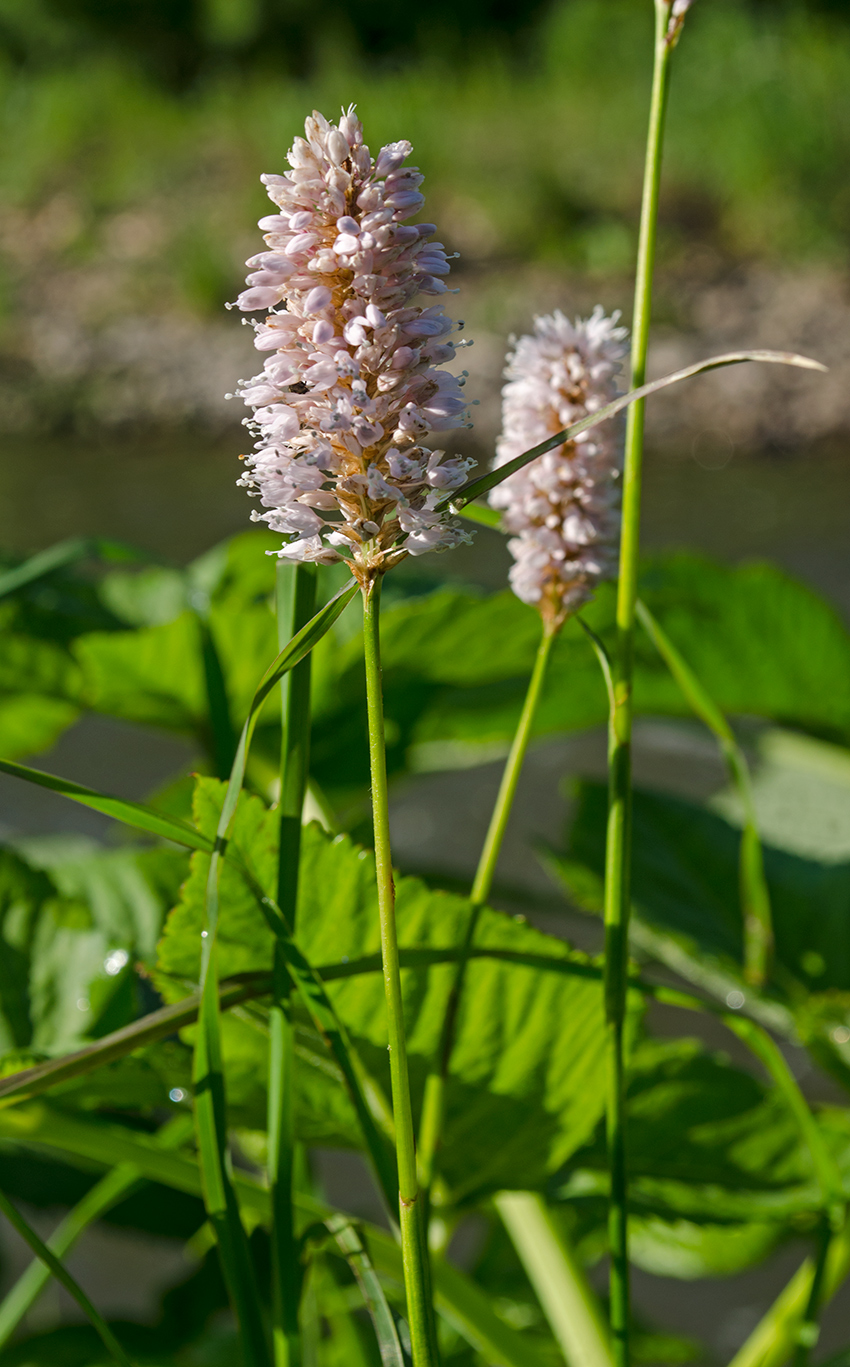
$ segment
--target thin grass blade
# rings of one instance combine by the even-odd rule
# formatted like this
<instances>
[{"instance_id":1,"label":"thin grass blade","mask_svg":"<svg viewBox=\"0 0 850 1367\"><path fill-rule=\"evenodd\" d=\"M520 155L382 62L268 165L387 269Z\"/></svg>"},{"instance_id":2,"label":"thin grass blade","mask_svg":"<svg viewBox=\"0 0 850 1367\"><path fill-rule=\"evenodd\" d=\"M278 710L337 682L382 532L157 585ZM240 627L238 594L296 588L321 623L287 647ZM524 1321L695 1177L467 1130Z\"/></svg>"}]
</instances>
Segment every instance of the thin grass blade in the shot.
<instances>
[{"instance_id":1,"label":"thin grass blade","mask_svg":"<svg viewBox=\"0 0 850 1367\"><path fill-rule=\"evenodd\" d=\"M133 827L191 848L211 852L214 843L189 824L142 804L112 796L48 773L8 760L0 759L0 771L47 789Z\"/></svg>"},{"instance_id":2,"label":"thin grass blade","mask_svg":"<svg viewBox=\"0 0 850 1367\"><path fill-rule=\"evenodd\" d=\"M197 1020L200 1004L200 994L196 993L179 1002L159 1009L75 1052L42 1063L0 1079L0 1107L33 1099L50 1088L101 1067L160 1039L166 1038ZM259 996L267 995L271 989L271 975L267 973L253 973L226 980L219 986L222 1010Z\"/></svg>"},{"instance_id":3,"label":"thin grass blade","mask_svg":"<svg viewBox=\"0 0 850 1367\"><path fill-rule=\"evenodd\" d=\"M0 599L59 569L89 557L95 557L108 562L133 562L146 561L150 558L144 553L122 543L96 537L75 537L63 541L35 554L16 567L0 573Z\"/></svg>"},{"instance_id":4,"label":"thin grass blade","mask_svg":"<svg viewBox=\"0 0 850 1367\"><path fill-rule=\"evenodd\" d=\"M51 1250L44 1243L4 1193L0 1189L0 1209L34 1253L46 1266L55 1279L62 1285L77 1302L99 1335L110 1354L124 1367L132 1367L131 1360L107 1324L79 1285Z\"/></svg>"},{"instance_id":5,"label":"thin grass blade","mask_svg":"<svg viewBox=\"0 0 850 1367\"><path fill-rule=\"evenodd\" d=\"M828 369L819 362L795 353L767 350L748 350L721 354L699 362L632 390L494 470L470 482L455 494L447 496L438 506L438 510L452 509L458 513L475 500L541 455L567 442L620 412L632 404L679 382L714 369L747 362L758 362L780 364L822 372Z\"/></svg>"},{"instance_id":6,"label":"thin grass blade","mask_svg":"<svg viewBox=\"0 0 850 1367\"><path fill-rule=\"evenodd\" d=\"M326 1219L325 1224L334 1237L340 1250L345 1257L357 1282L373 1323L383 1367L406 1367L394 1319L379 1279L366 1249L353 1223L344 1215L335 1214Z\"/></svg>"},{"instance_id":7,"label":"thin grass blade","mask_svg":"<svg viewBox=\"0 0 850 1367\"><path fill-rule=\"evenodd\" d=\"M118 1165L96 1184L69 1213L58 1227L45 1246L59 1259L63 1258L91 1224L128 1195L140 1184L141 1176L135 1165ZM52 1274L50 1266L37 1256L8 1291L0 1304L0 1348L4 1347L48 1283Z\"/></svg>"},{"instance_id":8,"label":"thin grass blade","mask_svg":"<svg viewBox=\"0 0 850 1367\"><path fill-rule=\"evenodd\" d=\"M218 1244L223 1274L237 1320L241 1345L246 1367L269 1367L270 1362L256 1277L230 1174L224 1081L220 1047L219 1009L215 961L215 943L203 955L201 996L197 1037L193 1058L196 1128L205 1207Z\"/></svg>"},{"instance_id":9,"label":"thin grass blade","mask_svg":"<svg viewBox=\"0 0 850 1367\"><path fill-rule=\"evenodd\" d=\"M504 533L501 515L497 510L481 503L467 503L457 509L460 516L469 521Z\"/></svg>"}]
</instances>

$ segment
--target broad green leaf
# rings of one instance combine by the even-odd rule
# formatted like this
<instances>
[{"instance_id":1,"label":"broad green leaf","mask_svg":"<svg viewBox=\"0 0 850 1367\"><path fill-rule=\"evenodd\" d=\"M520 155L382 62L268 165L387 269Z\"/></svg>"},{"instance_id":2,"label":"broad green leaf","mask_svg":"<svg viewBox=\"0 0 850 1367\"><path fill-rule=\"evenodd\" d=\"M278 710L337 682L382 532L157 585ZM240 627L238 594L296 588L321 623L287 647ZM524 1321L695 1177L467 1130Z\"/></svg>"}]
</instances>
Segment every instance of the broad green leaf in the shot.
<instances>
[{"instance_id":1,"label":"broad green leaf","mask_svg":"<svg viewBox=\"0 0 850 1367\"><path fill-rule=\"evenodd\" d=\"M16 695L27 693L41 694L73 703L81 703L84 684L81 669L63 647L49 640L24 635L19 632L3 631L3 650L0 656L0 693ZM3 620L4 612L0 610L0 624Z\"/></svg>"},{"instance_id":2,"label":"broad green leaf","mask_svg":"<svg viewBox=\"0 0 850 1367\"><path fill-rule=\"evenodd\" d=\"M720 1055L710 1053L695 1040L645 1040L634 1050L629 1077L629 1141L630 1199L636 1214L704 1223L788 1223L798 1217L808 1221L821 1205L812 1161L785 1100ZM562 1195L578 1202L598 1200L608 1189L604 1137L600 1130L591 1145L573 1156L573 1173L562 1189ZM824 1140L848 1162L846 1133L839 1124L833 1136L824 1128Z\"/></svg>"},{"instance_id":3,"label":"broad green leaf","mask_svg":"<svg viewBox=\"0 0 850 1367\"><path fill-rule=\"evenodd\" d=\"M784 1098L692 1040L662 1041L644 1040L632 1055L628 1090L630 1201L636 1235L630 1251L634 1262L655 1274L688 1277L730 1275L761 1261L778 1241L813 1228L822 1202L812 1160ZM608 1181L604 1136L599 1130L593 1144L574 1155L571 1174L558 1193L577 1212L586 1241L595 1225L602 1232L606 1217ZM823 1139L847 1172L850 1159L846 1123L821 1120Z\"/></svg>"},{"instance_id":4,"label":"broad green leaf","mask_svg":"<svg viewBox=\"0 0 850 1367\"><path fill-rule=\"evenodd\" d=\"M539 1185L590 1133L603 1105L601 994L599 983L481 958L472 962L460 1015L449 1090L444 1162L445 1176L460 1197L504 1185L520 1162L529 1185ZM298 910L299 943L310 963L358 959L380 949L373 856L344 837L330 838L314 824L304 831ZM224 863L218 938L221 975L272 968L272 936L236 866ZM197 853L179 904L168 918L159 957L162 989L172 1000L198 979L207 856ZM396 893L400 945L453 946L460 942L469 911L466 900L428 889L416 879L400 879ZM404 971L407 1038L415 1092L420 1092L440 1031L452 974L450 967ZM388 1079L383 983L378 973L329 983L328 990L367 1064L386 1086ZM257 1028L224 1018L225 1055L239 1063L228 1089L261 1124L266 1042ZM275 878L276 822L256 797L243 794L237 809L232 841L261 884L271 892ZM566 946L496 912L483 912L477 945L565 956ZM201 830L215 821L221 801L222 785L200 779L198 817ZM337 1104L305 1117L303 1093L301 1123L316 1143L322 1115L342 1113ZM325 1142L361 1142L351 1116L343 1134L335 1127ZM334 1087L333 1079L317 1073L311 1088ZM250 1066L251 1040L256 1063Z\"/></svg>"},{"instance_id":5,"label":"broad green leaf","mask_svg":"<svg viewBox=\"0 0 850 1367\"><path fill-rule=\"evenodd\" d=\"M634 1216L629 1223L629 1248L631 1260L644 1271L657 1276L685 1279L732 1276L758 1265L774 1250L784 1231L775 1224L750 1223L738 1226L698 1224L684 1220L666 1222L658 1218Z\"/></svg>"},{"instance_id":6,"label":"broad green leaf","mask_svg":"<svg viewBox=\"0 0 850 1367\"><path fill-rule=\"evenodd\" d=\"M194 732L202 726L206 718L206 700L198 620L193 613L188 612L163 625L126 632L94 633L78 638L73 651L84 675L86 700L92 710L131 721L160 726L179 731Z\"/></svg>"},{"instance_id":7,"label":"broad green leaf","mask_svg":"<svg viewBox=\"0 0 850 1367\"><path fill-rule=\"evenodd\" d=\"M15 851L0 850L0 933L3 943L0 991L7 1049L27 1047L41 1053L66 1052L92 1037L128 1023L137 1013L134 962L151 958L168 901L172 900L185 868L185 857L175 851L103 850L83 837L44 837L20 842Z\"/></svg>"},{"instance_id":8,"label":"broad green leaf","mask_svg":"<svg viewBox=\"0 0 850 1367\"><path fill-rule=\"evenodd\" d=\"M640 594L722 712L761 716L840 738L850 735L850 636L833 609L812 591L768 565L721 566L704 557L684 553L657 557L644 563ZM466 764L512 738L540 635L538 614L507 591L488 596L445 589L388 605L382 616L382 656L390 770ZM324 787L335 789L364 784L368 769L361 642L356 635L345 642L318 648L314 661L314 772ZM554 648L547 683L536 719L536 734L573 731L606 723L608 704L598 665L577 621L568 623ZM635 708L642 714L688 715L688 704L649 640L640 633L636 641ZM614 588L604 584L582 616L610 647L614 632ZM825 676L834 681L828 690L821 686Z\"/></svg>"}]
</instances>

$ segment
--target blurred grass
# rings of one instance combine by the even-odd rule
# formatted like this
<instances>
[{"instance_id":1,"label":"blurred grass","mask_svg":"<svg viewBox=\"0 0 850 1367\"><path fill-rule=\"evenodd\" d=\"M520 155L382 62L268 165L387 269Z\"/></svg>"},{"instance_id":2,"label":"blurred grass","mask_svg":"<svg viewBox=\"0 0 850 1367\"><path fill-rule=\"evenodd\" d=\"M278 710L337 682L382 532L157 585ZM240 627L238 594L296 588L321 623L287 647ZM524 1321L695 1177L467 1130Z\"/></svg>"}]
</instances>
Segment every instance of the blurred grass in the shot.
<instances>
[{"instance_id":1,"label":"blurred grass","mask_svg":"<svg viewBox=\"0 0 850 1367\"><path fill-rule=\"evenodd\" d=\"M0 303L12 317L27 306L28 291L52 271L93 272L84 303L88 316L124 310L214 312L237 290L242 259L259 246L255 221L267 205L257 175L282 168L287 147L313 105L332 116L342 103L357 102L370 144L409 136L426 177L427 213L466 261L551 262L602 276L631 268L649 81L652 5L631 0L562 0L538 26L531 53L514 61L504 46L478 44L462 63L426 58L408 67L381 68L331 45L308 80L224 71L176 94L151 81L128 59L104 52L46 70L8 62L0 72L0 229L4 261ZM687 262L695 254L781 263L842 263L850 243L850 24L793 3L752 7L740 0L699 0L689 17L674 76L662 225L665 260Z\"/></svg>"}]
</instances>

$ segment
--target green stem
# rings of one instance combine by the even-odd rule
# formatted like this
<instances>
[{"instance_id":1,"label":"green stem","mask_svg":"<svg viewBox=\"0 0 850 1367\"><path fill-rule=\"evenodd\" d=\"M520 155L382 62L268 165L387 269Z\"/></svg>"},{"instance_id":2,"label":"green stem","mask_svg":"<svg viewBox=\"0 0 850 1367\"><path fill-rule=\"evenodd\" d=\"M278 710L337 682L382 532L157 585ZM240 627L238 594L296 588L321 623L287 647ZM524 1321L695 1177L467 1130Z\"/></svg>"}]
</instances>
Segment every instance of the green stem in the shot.
<instances>
[{"instance_id":1,"label":"green stem","mask_svg":"<svg viewBox=\"0 0 850 1367\"><path fill-rule=\"evenodd\" d=\"M627 1367L629 1360L629 1292L623 1036L626 1007L628 919L630 892L631 760L633 646L637 589L644 420L644 400L639 400L630 406L626 426L622 529L616 618L617 644L613 670L614 699L609 732L609 807L606 852L605 895L605 994L607 1045L607 1133L612 1196L609 1213L611 1333L616 1367ZM631 386L638 389L645 382L651 308L664 122L668 92L671 46L666 35L671 6L668 0L655 0L655 53L639 239L632 335Z\"/></svg>"},{"instance_id":2,"label":"green stem","mask_svg":"<svg viewBox=\"0 0 850 1367\"><path fill-rule=\"evenodd\" d=\"M293 1183L295 1142L293 1030L291 1020L291 979L280 944L276 942L273 975L273 1001L270 1013L270 1037L268 1107L268 1174L272 1212L272 1272L273 1342L275 1367L300 1367L301 1351L298 1318L302 1276L295 1222ZM291 932L295 929L303 806L308 777L309 756L311 658L309 654L281 679L282 736L277 903ZM316 567L308 564L293 565L278 561L276 599L279 650L283 649L296 633L309 622L315 611Z\"/></svg>"},{"instance_id":3,"label":"green stem","mask_svg":"<svg viewBox=\"0 0 850 1367\"><path fill-rule=\"evenodd\" d=\"M522 711L507 760L470 895L471 908L461 952L447 1004L438 1052L426 1082L419 1134L418 1159L420 1181L425 1192L430 1191L434 1173L434 1164L444 1119L446 1085L458 1009L471 948L481 909L489 897L502 844L527 749L551 651L557 632L544 624L543 632Z\"/></svg>"},{"instance_id":4,"label":"green stem","mask_svg":"<svg viewBox=\"0 0 850 1367\"><path fill-rule=\"evenodd\" d=\"M382 960L386 1000L389 1043L389 1056L399 1182L399 1220L413 1367L436 1367L438 1361L425 1240L423 1203L419 1189L403 1013L403 1004L395 913L395 893L391 858L380 654L379 618L381 581L379 577L363 589L364 641L373 814Z\"/></svg>"}]
</instances>

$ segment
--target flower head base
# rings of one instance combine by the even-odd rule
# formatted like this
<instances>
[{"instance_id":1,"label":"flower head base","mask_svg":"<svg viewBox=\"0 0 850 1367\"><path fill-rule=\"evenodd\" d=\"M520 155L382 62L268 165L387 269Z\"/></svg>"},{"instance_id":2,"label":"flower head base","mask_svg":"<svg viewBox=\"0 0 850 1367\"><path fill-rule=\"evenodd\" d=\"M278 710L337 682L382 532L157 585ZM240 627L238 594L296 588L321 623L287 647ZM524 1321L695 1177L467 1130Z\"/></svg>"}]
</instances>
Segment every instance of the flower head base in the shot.
<instances>
[{"instance_id":1,"label":"flower head base","mask_svg":"<svg viewBox=\"0 0 850 1367\"><path fill-rule=\"evenodd\" d=\"M248 288L236 301L242 311L271 310L263 322L254 322L256 349L269 353L262 373L241 384L239 394L254 411L247 424L259 438L240 483L258 497L267 511L251 515L290 538L278 554L293 560L328 562L346 559L363 584L406 556L449 547L471 538L455 521L434 509L447 492L462 486L474 461L450 458L421 444L428 432L441 432L463 425L468 411L460 379L437 368L455 357L457 346L449 337L458 328L438 305L423 308L412 302L418 294L440 296L450 267L442 244L432 241L434 225L404 223L422 209L421 173L403 164L412 147L406 141L387 145L373 160L352 106L335 126L315 111L289 153L289 173L261 177L279 212L260 220L268 250L249 259Z\"/></svg>"},{"instance_id":2,"label":"flower head base","mask_svg":"<svg viewBox=\"0 0 850 1367\"><path fill-rule=\"evenodd\" d=\"M614 572L619 535L619 477L622 466L621 426L615 418L532 461L491 490L490 503L502 511L506 528L516 534L508 544L515 561L509 575L516 596L538 607L546 624L554 630L591 598L594 584ZM503 431L497 443L497 467L614 400L618 393L616 380L626 348L627 329L617 326L618 314L608 318L598 306L590 318L572 324L560 311L535 319L533 335L522 336L509 354L503 396Z\"/></svg>"}]
</instances>

